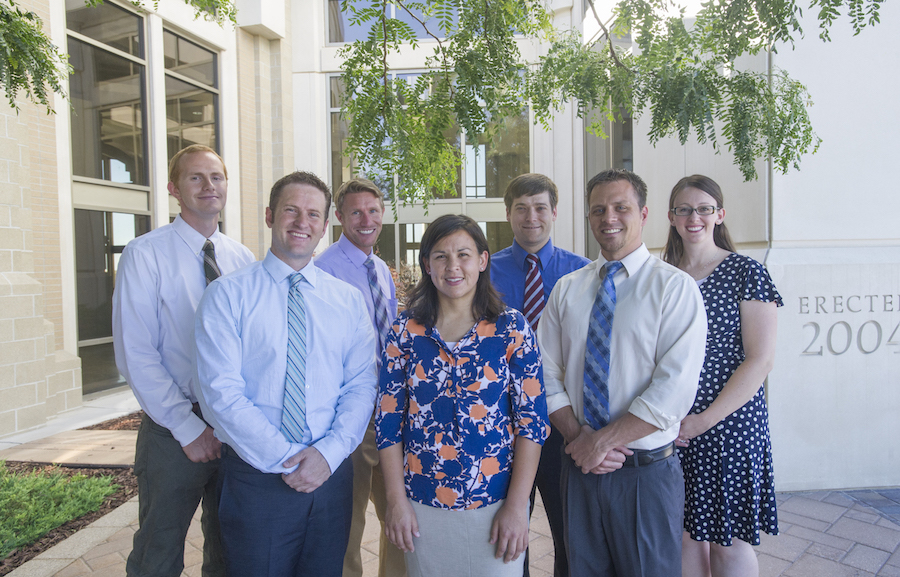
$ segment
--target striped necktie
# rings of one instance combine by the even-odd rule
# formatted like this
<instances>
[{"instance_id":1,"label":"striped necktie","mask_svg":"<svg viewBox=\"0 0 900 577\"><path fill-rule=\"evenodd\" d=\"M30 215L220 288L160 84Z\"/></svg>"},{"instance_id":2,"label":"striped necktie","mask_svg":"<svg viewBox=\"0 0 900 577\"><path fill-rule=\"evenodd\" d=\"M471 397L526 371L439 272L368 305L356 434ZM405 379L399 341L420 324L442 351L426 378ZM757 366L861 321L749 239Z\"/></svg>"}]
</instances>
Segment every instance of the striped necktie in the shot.
<instances>
[{"instance_id":1,"label":"striped necktie","mask_svg":"<svg viewBox=\"0 0 900 577\"><path fill-rule=\"evenodd\" d=\"M388 302L379 284L373 258L370 254L364 263L367 270L367 275L369 287L371 292L374 306L375 322L378 339L377 343L379 355L383 349L387 334L390 329L390 323L388 307Z\"/></svg>"},{"instance_id":2,"label":"striped necktie","mask_svg":"<svg viewBox=\"0 0 900 577\"><path fill-rule=\"evenodd\" d=\"M524 303L522 311L531 327L536 330L541 315L545 304L543 283L540 268L540 261L536 254L528 254L526 258L528 269L525 280Z\"/></svg>"},{"instance_id":3,"label":"striped necktie","mask_svg":"<svg viewBox=\"0 0 900 577\"><path fill-rule=\"evenodd\" d=\"M204 272L207 286L222 275L217 263L215 253L215 248L212 242L208 239L207 239L202 249L204 254L203 260Z\"/></svg>"},{"instance_id":4,"label":"striped necktie","mask_svg":"<svg viewBox=\"0 0 900 577\"><path fill-rule=\"evenodd\" d=\"M300 442L303 437L306 421L305 417L306 407L306 384L305 380L307 348L307 336L305 302L299 286L305 278L298 272L290 275L290 288L287 301L288 341L287 346L287 365L285 383L281 431L289 441Z\"/></svg>"},{"instance_id":5,"label":"striped necktie","mask_svg":"<svg viewBox=\"0 0 900 577\"><path fill-rule=\"evenodd\" d=\"M602 280L591 310L587 339L584 369L584 415L588 424L596 430L601 428L609 423L609 391L610 349L613 320L616 303L616 289L612 278L623 265L618 261L609 261L601 268L600 275Z\"/></svg>"}]
</instances>

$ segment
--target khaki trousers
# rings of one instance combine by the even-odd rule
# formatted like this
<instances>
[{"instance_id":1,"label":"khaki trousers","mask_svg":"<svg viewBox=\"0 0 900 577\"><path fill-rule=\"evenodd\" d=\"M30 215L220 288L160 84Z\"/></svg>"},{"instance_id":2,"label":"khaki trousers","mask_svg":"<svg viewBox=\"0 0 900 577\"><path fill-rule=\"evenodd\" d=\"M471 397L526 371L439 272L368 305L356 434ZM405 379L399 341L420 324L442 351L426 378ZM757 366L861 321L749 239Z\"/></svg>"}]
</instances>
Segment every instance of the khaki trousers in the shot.
<instances>
[{"instance_id":1,"label":"khaki trousers","mask_svg":"<svg viewBox=\"0 0 900 577\"><path fill-rule=\"evenodd\" d=\"M386 494L375 437L374 419L369 424L366 434L361 444L351 455L354 470L352 516L350 536L343 564L343 577L363 577L361 546L366 522L366 509L370 499L374 503L379 522L378 532L380 536L379 553L379 577L406 577L406 566L403 552L396 548L387 538L383 529L383 523L386 506Z\"/></svg>"}]
</instances>

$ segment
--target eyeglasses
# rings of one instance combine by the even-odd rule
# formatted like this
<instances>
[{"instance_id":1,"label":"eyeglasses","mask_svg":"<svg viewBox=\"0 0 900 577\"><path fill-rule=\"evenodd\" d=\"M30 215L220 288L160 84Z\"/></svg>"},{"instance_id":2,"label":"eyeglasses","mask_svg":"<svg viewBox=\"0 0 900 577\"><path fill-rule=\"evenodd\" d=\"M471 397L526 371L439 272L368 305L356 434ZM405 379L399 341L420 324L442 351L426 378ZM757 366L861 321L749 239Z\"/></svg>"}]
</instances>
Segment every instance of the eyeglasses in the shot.
<instances>
[{"instance_id":1,"label":"eyeglasses","mask_svg":"<svg viewBox=\"0 0 900 577\"><path fill-rule=\"evenodd\" d=\"M701 216L708 216L714 214L719 208L719 207L708 205L705 205L695 208L683 206L675 207L669 210L674 214L681 217L689 216L694 212Z\"/></svg>"}]
</instances>

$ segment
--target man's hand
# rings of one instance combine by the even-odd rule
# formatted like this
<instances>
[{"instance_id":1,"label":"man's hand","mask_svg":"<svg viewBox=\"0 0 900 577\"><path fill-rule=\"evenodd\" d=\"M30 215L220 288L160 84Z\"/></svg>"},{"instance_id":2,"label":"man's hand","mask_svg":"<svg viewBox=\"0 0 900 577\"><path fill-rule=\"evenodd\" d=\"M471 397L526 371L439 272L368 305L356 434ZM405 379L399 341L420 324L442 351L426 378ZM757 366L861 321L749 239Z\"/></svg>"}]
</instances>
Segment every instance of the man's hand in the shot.
<instances>
[{"instance_id":1,"label":"man's hand","mask_svg":"<svg viewBox=\"0 0 900 577\"><path fill-rule=\"evenodd\" d=\"M634 453L623 446L609 446L604 443L602 431L596 431L587 425L583 425L579 434L574 440L567 445L565 450L573 459L575 463L584 473L605 474L621 468L626 456Z\"/></svg>"},{"instance_id":2,"label":"man's hand","mask_svg":"<svg viewBox=\"0 0 900 577\"><path fill-rule=\"evenodd\" d=\"M623 446L619 446L609 451L601 464L590 471L591 473L599 475L609 473L622 468L626 456L633 455L633 451Z\"/></svg>"},{"instance_id":3,"label":"man's hand","mask_svg":"<svg viewBox=\"0 0 900 577\"><path fill-rule=\"evenodd\" d=\"M290 473L282 475L284 481L292 488L299 492L310 493L322 485L332 474L328 463L319 451L313 447L307 447L293 456L283 463L283 467L288 468L298 465L297 469Z\"/></svg>"},{"instance_id":4,"label":"man's hand","mask_svg":"<svg viewBox=\"0 0 900 577\"><path fill-rule=\"evenodd\" d=\"M221 458L221 443L214 435L213 429L208 425L198 438L182 448L187 457L193 462L198 463L203 462L203 463Z\"/></svg>"}]
</instances>

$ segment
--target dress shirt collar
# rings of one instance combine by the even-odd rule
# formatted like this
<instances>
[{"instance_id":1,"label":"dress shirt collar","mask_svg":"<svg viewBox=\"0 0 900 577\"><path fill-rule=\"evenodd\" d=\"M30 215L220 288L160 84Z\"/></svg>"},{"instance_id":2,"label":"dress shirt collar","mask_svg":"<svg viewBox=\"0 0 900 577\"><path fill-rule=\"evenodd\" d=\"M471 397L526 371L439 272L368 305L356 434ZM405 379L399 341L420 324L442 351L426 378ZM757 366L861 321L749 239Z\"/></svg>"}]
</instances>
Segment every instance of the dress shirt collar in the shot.
<instances>
[{"instance_id":1,"label":"dress shirt collar","mask_svg":"<svg viewBox=\"0 0 900 577\"><path fill-rule=\"evenodd\" d=\"M343 251L352 264L358 267L362 267L369 256L357 247L342 233L337 243L339 248Z\"/></svg>"},{"instance_id":2,"label":"dress shirt collar","mask_svg":"<svg viewBox=\"0 0 900 577\"><path fill-rule=\"evenodd\" d=\"M512 253L515 261L521 270L525 270L525 260L529 253L514 239L512 247ZM542 268L546 266L553 254L554 248L552 241L552 239L548 239L544 246L535 253L538 257Z\"/></svg>"},{"instance_id":3,"label":"dress shirt collar","mask_svg":"<svg viewBox=\"0 0 900 577\"><path fill-rule=\"evenodd\" d=\"M617 276L624 271L628 277L634 276L648 260L651 255L645 244L642 244L631 253L619 260L624 266L617 274ZM600 254L598 261L601 267L608 261ZM598 266L598 273L600 269Z\"/></svg>"},{"instance_id":4,"label":"dress shirt collar","mask_svg":"<svg viewBox=\"0 0 900 577\"><path fill-rule=\"evenodd\" d=\"M172 223L173 228L189 247L193 253L200 255L207 238L182 219L180 213ZM218 227L210 238L215 246L220 233Z\"/></svg>"},{"instance_id":5,"label":"dress shirt collar","mask_svg":"<svg viewBox=\"0 0 900 577\"><path fill-rule=\"evenodd\" d=\"M271 248L267 253L262 265L276 283L280 283L295 272L300 272L306 281L315 289L317 271L312 258L300 271L296 271L286 263L272 253Z\"/></svg>"}]
</instances>

